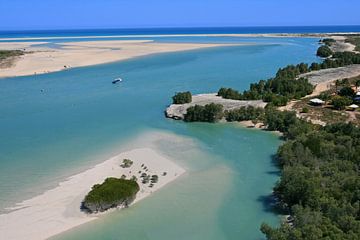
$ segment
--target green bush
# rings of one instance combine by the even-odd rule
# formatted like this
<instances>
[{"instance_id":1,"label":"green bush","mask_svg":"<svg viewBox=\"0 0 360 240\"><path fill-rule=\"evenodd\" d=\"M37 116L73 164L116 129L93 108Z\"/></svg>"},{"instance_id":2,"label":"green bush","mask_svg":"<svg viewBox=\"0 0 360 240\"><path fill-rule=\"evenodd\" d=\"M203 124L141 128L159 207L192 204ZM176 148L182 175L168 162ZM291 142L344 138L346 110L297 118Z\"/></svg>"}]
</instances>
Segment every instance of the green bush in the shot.
<instances>
[{"instance_id":1,"label":"green bush","mask_svg":"<svg viewBox=\"0 0 360 240\"><path fill-rule=\"evenodd\" d=\"M335 109L339 110L343 110L347 107L346 106L350 105L353 101L347 97L337 96L336 96L332 98L332 105L333 105Z\"/></svg>"},{"instance_id":2,"label":"green bush","mask_svg":"<svg viewBox=\"0 0 360 240\"><path fill-rule=\"evenodd\" d=\"M261 230L269 240L286 239L297 239L301 240L314 239L359 239L360 233L359 205L360 177L358 170L360 159L358 152L360 148L360 129L351 124L341 123L327 126L318 130L312 129L300 132L292 140L287 142L280 147L277 155L282 171L282 175L274 190L282 204L294 219L291 226L285 223L276 229L265 224L261 225Z\"/></svg>"},{"instance_id":3,"label":"green bush","mask_svg":"<svg viewBox=\"0 0 360 240\"><path fill-rule=\"evenodd\" d=\"M333 53L331 49L327 46L322 46L318 48L317 52L317 56L325 58L330 57Z\"/></svg>"},{"instance_id":4,"label":"green bush","mask_svg":"<svg viewBox=\"0 0 360 240\"><path fill-rule=\"evenodd\" d=\"M344 88L340 89L339 94L341 96L347 97L351 97L351 98L355 96L355 91L349 86L345 86L347 87L342 87Z\"/></svg>"},{"instance_id":5,"label":"green bush","mask_svg":"<svg viewBox=\"0 0 360 240\"><path fill-rule=\"evenodd\" d=\"M303 107L301 112L304 113L308 113L309 112L309 108L305 107Z\"/></svg>"},{"instance_id":6,"label":"green bush","mask_svg":"<svg viewBox=\"0 0 360 240\"><path fill-rule=\"evenodd\" d=\"M0 50L0 61L1 61L7 58L11 57L20 56L24 54L24 52L20 50Z\"/></svg>"},{"instance_id":7,"label":"green bush","mask_svg":"<svg viewBox=\"0 0 360 240\"><path fill-rule=\"evenodd\" d=\"M279 69L275 77L267 80L261 80L257 83L250 84L250 89L242 92L242 93L230 88L221 88L218 92L218 96L228 99L241 100L259 100L261 99L267 102L271 102L276 106L285 106L290 99L299 99L307 95L312 93L314 87L304 78L298 78L299 75L311 71L307 64L301 63L297 65L288 65L287 67Z\"/></svg>"},{"instance_id":8,"label":"green bush","mask_svg":"<svg viewBox=\"0 0 360 240\"><path fill-rule=\"evenodd\" d=\"M216 104L212 103L204 106L196 105L188 108L186 113L184 117L184 121L189 122L211 122L213 123L218 121L223 118L224 115L223 110L223 106L220 104Z\"/></svg>"},{"instance_id":9,"label":"green bush","mask_svg":"<svg viewBox=\"0 0 360 240\"><path fill-rule=\"evenodd\" d=\"M230 110L225 112L225 116L226 120L230 122L237 121L259 120L262 119L265 112L266 111L262 108L256 108L252 106L247 106L249 107L242 107L238 109Z\"/></svg>"},{"instance_id":10,"label":"green bush","mask_svg":"<svg viewBox=\"0 0 360 240\"><path fill-rule=\"evenodd\" d=\"M335 39L330 38L327 38L320 40L320 43L324 43L325 45L329 46L333 45L336 41Z\"/></svg>"},{"instance_id":11,"label":"green bush","mask_svg":"<svg viewBox=\"0 0 360 240\"><path fill-rule=\"evenodd\" d=\"M92 187L92 189L86 196L82 205L91 212L104 211L112 207L115 207L121 204L127 205L135 198L136 194L140 189L136 181L123 179L123 178L119 179L115 178L108 178L101 184L97 184Z\"/></svg>"},{"instance_id":12,"label":"green bush","mask_svg":"<svg viewBox=\"0 0 360 240\"><path fill-rule=\"evenodd\" d=\"M173 101L173 104L180 104L191 103L192 99L192 95L191 92L187 91L188 92L181 92L177 93L172 97Z\"/></svg>"}]
</instances>

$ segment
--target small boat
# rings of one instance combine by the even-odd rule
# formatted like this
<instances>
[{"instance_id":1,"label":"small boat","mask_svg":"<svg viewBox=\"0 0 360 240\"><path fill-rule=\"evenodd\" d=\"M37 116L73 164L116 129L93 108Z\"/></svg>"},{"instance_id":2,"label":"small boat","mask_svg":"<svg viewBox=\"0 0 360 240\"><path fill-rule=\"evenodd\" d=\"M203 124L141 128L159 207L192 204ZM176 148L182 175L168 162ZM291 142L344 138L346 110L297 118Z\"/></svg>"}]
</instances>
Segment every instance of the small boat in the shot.
<instances>
[{"instance_id":1,"label":"small boat","mask_svg":"<svg viewBox=\"0 0 360 240\"><path fill-rule=\"evenodd\" d=\"M112 83L112 84L116 84L123 81L121 78L117 78L113 80Z\"/></svg>"}]
</instances>

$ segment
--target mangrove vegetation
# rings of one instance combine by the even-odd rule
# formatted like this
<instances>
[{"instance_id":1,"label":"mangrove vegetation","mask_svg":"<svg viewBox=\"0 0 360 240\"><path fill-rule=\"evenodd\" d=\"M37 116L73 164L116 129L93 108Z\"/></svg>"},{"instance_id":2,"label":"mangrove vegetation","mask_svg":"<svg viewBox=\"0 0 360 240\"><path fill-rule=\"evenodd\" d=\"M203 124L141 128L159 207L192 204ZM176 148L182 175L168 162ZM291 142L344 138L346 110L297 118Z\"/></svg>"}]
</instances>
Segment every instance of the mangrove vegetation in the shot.
<instances>
[{"instance_id":1,"label":"mangrove vegetation","mask_svg":"<svg viewBox=\"0 0 360 240\"><path fill-rule=\"evenodd\" d=\"M119 179L115 178L108 178L101 184L96 184L92 187L91 191L87 194L82 204L82 208L86 211L90 213L98 212L102 212L107 210L111 208L122 207L128 207L135 198L137 193L140 189L138 183L134 180L129 180L122 178Z\"/></svg>"}]
</instances>

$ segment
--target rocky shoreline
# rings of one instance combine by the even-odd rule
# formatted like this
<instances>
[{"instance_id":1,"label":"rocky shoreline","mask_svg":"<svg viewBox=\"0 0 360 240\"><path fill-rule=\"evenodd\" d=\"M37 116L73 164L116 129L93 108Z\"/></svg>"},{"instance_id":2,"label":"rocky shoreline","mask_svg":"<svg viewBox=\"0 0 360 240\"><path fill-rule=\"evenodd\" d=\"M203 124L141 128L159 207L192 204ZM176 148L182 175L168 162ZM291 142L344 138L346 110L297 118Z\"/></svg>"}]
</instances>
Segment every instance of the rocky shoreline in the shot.
<instances>
[{"instance_id":1,"label":"rocky shoreline","mask_svg":"<svg viewBox=\"0 0 360 240\"><path fill-rule=\"evenodd\" d=\"M165 111L165 117L170 118L177 120L183 120L188 108L197 105L204 106L211 103L220 104L223 106L223 111L237 109L243 107L248 107L250 106L264 108L268 104L260 100L245 101L239 100L225 99L219 96L215 93L208 94L200 94L192 96L192 102L184 104L173 104L168 107Z\"/></svg>"}]
</instances>

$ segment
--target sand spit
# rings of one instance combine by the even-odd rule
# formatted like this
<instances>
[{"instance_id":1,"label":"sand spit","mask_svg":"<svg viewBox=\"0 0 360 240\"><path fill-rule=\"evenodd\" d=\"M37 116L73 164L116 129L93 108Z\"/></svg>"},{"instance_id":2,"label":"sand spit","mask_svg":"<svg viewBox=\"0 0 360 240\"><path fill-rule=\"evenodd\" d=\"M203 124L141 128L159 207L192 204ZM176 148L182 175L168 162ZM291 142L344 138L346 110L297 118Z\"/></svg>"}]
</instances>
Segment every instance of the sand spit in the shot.
<instances>
[{"instance_id":1,"label":"sand spit","mask_svg":"<svg viewBox=\"0 0 360 240\"><path fill-rule=\"evenodd\" d=\"M88 215L80 211L80 206L81 202L94 184L101 183L108 177L120 177L124 174L128 179L135 175L138 179L140 189L134 202L135 203L143 199L183 174L185 170L177 165L172 161L149 148L138 148L122 153L88 170L73 176L58 185L59 186L38 196L20 203L9 213L0 215L0 231L2 239L13 240L39 240L48 238L95 219L101 215ZM152 187L147 184L142 184L139 177L143 172L153 175L159 175L159 181ZM123 168L120 166L125 158L131 159L134 164L129 168ZM147 172L142 165L142 164L148 168Z\"/></svg>"},{"instance_id":2,"label":"sand spit","mask_svg":"<svg viewBox=\"0 0 360 240\"><path fill-rule=\"evenodd\" d=\"M87 66L124 60L128 59L152 54L191 50L206 48L225 46L245 45L247 44L213 44L191 43L160 43L149 40L129 40L125 41L117 40L111 41L100 41L78 42L68 42L59 44L60 48L50 48L45 45L37 46L40 43L28 42L17 43L5 42L0 42L0 49L5 50L10 50L19 49L24 50L29 53L18 58L11 67L0 69L0 78L9 77L32 75L40 74L69 69L69 68Z\"/></svg>"}]
</instances>

